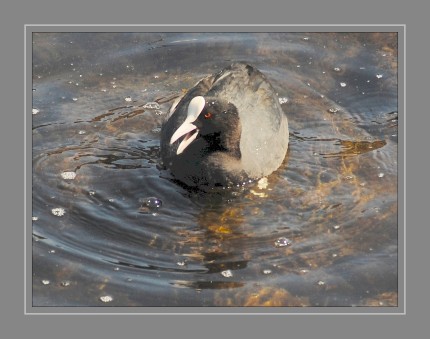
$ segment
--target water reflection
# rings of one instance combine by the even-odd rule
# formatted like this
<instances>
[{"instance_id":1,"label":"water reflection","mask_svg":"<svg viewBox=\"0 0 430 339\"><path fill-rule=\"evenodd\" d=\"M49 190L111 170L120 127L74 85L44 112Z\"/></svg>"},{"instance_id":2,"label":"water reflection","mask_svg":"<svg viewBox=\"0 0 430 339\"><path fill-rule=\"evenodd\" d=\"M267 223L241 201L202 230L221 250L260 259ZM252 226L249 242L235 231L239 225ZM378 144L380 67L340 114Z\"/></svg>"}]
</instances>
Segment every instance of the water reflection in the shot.
<instances>
[{"instance_id":1,"label":"water reflection","mask_svg":"<svg viewBox=\"0 0 430 339\"><path fill-rule=\"evenodd\" d=\"M397 38L392 33L325 33L139 34L42 33L34 35L33 104L33 169L33 306L395 306L397 301ZM249 183L246 187L202 192L185 187L171 178L170 174L159 166L159 140L160 126L171 103L202 77L222 68L233 60L248 60L265 73L275 87L290 124L290 150L281 168L263 181ZM58 208L65 210L62 216L51 212Z\"/></svg>"}]
</instances>

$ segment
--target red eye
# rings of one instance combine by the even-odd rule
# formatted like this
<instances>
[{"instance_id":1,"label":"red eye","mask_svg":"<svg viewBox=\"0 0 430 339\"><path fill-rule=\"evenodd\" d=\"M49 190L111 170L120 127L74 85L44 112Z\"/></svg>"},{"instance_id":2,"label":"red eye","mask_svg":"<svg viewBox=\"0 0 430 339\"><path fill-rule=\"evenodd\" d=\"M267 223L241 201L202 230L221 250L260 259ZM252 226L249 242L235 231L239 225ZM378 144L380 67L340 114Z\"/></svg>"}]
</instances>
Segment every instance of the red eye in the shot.
<instances>
[{"instance_id":1,"label":"red eye","mask_svg":"<svg viewBox=\"0 0 430 339\"><path fill-rule=\"evenodd\" d=\"M203 116L207 119L210 119L212 117L212 113L208 112Z\"/></svg>"}]
</instances>

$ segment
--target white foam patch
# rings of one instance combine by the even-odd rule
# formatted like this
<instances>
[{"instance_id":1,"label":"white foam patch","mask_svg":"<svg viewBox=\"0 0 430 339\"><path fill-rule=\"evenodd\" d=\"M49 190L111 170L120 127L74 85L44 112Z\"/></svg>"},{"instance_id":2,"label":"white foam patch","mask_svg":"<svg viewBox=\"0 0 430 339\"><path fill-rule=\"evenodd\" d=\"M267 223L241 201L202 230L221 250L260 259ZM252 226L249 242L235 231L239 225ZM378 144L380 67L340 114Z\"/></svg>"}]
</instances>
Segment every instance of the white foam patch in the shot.
<instances>
[{"instance_id":1,"label":"white foam patch","mask_svg":"<svg viewBox=\"0 0 430 339\"><path fill-rule=\"evenodd\" d=\"M75 179L76 175L76 173L72 171L61 172L61 177L66 180L71 180Z\"/></svg>"}]
</instances>

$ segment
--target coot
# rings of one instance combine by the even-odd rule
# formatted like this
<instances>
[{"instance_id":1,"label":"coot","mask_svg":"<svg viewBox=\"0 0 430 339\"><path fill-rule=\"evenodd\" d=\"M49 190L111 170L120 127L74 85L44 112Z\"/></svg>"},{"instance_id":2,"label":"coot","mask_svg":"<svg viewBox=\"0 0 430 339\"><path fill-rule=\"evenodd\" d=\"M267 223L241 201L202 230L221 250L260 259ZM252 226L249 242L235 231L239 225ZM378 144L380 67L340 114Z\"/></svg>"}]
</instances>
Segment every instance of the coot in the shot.
<instances>
[{"instance_id":1,"label":"coot","mask_svg":"<svg viewBox=\"0 0 430 339\"><path fill-rule=\"evenodd\" d=\"M198 186L203 189L218 186L236 186L269 175L281 165L287 152L289 139L288 120L280 105L276 93L264 75L253 66L241 62L233 64L219 72L202 79L182 97L178 103L173 105L165 122L161 129L161 157L163 165L170 170L175 178L189 186Z\"/></svg>"}]
</instances>

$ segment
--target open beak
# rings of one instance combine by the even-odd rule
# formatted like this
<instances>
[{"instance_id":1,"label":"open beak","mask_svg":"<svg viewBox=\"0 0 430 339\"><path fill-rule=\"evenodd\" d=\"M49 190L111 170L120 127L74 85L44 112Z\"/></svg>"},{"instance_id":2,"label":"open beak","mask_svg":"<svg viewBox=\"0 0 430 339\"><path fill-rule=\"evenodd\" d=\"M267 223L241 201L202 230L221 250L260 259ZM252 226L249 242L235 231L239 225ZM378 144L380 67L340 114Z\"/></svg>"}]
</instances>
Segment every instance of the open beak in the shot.
<instances>
[{"instance_id":1,"label":"open beak","mask_svg":"<svg viewBox=\"0 0 430 339\"><path fill-rule=\"evenodd\" d=\"M188 120L192 120L187 118L184 122L175 132L172 136L170 142L170 144L172 144L180 138L185 135L184 139L180 143L176 152L177 155L181 154L185 149L187 147L196 139L198 132L197 127Z\"/></svg>"},{"instance_id":2,"label":"open beak","mask_svg":"<svg viewBox=\"0 0 430 339\"><path fill-rule=\"evenodd\" d=\"M176 154L178 155L182 153L196 138L198 134L197 126L193 124L203 109L205 104L204 98L200 96L195 96L190 102L188 108L187 117L180 127L175 131L170 140L170 144L172 144L185 135L185 136L179 145Z\"/></svg>"}]
</instances>

